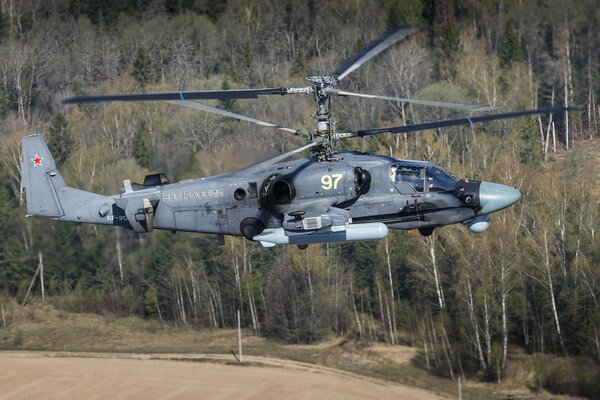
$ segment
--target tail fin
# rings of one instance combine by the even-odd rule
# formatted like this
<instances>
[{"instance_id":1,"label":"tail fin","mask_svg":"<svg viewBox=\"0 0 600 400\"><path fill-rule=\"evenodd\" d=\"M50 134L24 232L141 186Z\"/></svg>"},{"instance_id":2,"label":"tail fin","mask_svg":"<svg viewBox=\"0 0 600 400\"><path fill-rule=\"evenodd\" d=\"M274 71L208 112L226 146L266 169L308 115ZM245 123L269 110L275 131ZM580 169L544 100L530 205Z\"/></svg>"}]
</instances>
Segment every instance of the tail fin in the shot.
<instances>
[{"instance_id":1,"label":"tail fin","mask_svg":"<svg viewBox=\"0 0 600 400\"><path fill-rule=\"evenodd\" d=\"M21 169L21 187L25 190L28 216L35 215L53 217L62 217L64 213L57 191L66 187L65 181L56 167L55 162L48 148L41 135L36 134L27 136L22 139L22 151L23 159Z\"/></svg>"}]
</instances>

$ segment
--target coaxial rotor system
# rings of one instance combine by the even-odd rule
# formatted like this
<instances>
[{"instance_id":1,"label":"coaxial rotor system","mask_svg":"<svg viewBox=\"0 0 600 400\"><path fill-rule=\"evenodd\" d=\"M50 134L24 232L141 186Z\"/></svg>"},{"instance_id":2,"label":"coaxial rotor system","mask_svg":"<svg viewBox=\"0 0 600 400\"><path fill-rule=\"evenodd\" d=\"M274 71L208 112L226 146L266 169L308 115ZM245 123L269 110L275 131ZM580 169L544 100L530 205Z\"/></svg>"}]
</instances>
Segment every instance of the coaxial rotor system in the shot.
<instances>
[{"instance_id":1,"label":"coaxial rotor system","mask_svg":"<svg viewBox=\"0 0 600 400\"><path fill-rule=\"evenodd\" d=\"M343 90L336 87L342 80L366 62L391 46L417 32L414 28L404 27L381 37L361 52L344 63L331 75L316 75L305 78L311 85L303 87L284 87L249 89L186 91L78 96L65 99L62 104L79 104L104 102L163 101L180 106L213 113L303 136L309 141L310 146L302 146L310 149L321 160L330 160L335 149L334 145L335 141L346 138L369 136L387 132L392 133L406 133L459 125L464 125L523 116L573 111L578 109L563 107L529 110L473 116L377 129L364 129L346 132L336 132L331 103L332 97L356 97L454 109L472 112L492 111L494 107L484 105L455 103L431 100L395 97L354 92ZM315 103L315 111L312 116L316 122L314 130L310 131L291 128L218 108L198 101L207 100L222 100L255 99L260 96L275 95L294 95L297 94L313 95Z\"/></svg>"}]
</instances>

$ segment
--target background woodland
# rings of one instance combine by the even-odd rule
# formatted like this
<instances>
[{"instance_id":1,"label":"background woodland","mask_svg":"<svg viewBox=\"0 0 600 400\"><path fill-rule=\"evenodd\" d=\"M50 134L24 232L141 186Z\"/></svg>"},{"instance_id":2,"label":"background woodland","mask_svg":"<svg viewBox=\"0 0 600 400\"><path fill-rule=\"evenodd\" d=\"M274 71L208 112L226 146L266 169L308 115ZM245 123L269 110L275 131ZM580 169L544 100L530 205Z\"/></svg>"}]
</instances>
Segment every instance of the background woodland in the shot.
<instances>
[{"instance_id":1,"label":"background woodland","mask_svg":"<svg viewBox=\"0 0 600 400\"><path fill-rule=\"evenodd\" d=\"M363 340L418 345L420 366L442 376L501 381L512 352L546 353L562 356L560 363L541 366L539 385L556 391L593 397L600 392L600 174L598 151L600 76L600 5L598 1L534 0L227 0L0 0L0 299L22 301L39 262L43 258L46 300L65 310L132 315L212 329L236 326L236 310L241 309L243 325L257 334L292 342L311 343L331 334ZM514 120L405 135L387 135L344 142L343 147L405 158L431 160L458 176L494 181L519 187L524 196L517 205L493 215L488 232L476 236L463 226L443 227L427 238L414 233L393 232L384 241L311 246L304 252L293 247L268 249L239 238L230 238L219 248L215 237L200 234L156 232L142 236L116 228L54 223L44 219L27 219L20 187L20 138L35 131L44 134L69 185L105 194L118 193L124 179L142 180L147 172L166 172L172 181L228 171L303 143L300 139L264 128L159 103L117 104L62 107L61 100L68 96L101 93L258 87L305 86L304 76L328 73L386 31L400 25L418 26L420 32L364 65L343 82L344 89L393 96L490 104L505 111L563 105L581 107L583 112ZM339 130L391 126L466 115L445 110L375 100L333 99ZM276 97L215 103L220 107L296 128L311 129L312 97ZM38 281L32 291L38 295L41 289Z\"/></svg>"}]
</instances>

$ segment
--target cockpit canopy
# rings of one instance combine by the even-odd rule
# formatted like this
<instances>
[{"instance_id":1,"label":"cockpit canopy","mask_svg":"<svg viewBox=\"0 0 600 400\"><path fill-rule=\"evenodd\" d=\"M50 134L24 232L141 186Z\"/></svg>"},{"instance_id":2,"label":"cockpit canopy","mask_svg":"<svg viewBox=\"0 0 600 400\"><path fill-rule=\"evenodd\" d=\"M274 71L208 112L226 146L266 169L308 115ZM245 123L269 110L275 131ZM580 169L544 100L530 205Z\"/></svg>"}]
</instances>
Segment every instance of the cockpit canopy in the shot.
<instances>
[{"instance_id":1,"label":"cockpit canopy","mask_svg":"<svg viewBox=\"0 0 600 400\"><path fill-rule=\"evenodd\" d=\"M429 182L429 191L431 192L452 190L455 186L457 179L450 175L449 173L435 165L431 164L427 169L427 174Z\"/></svg>"},{"instance_id":2,"label":"cockpit canopy","mask_svg":"<svg viewBox=\"0 0 600 400\"><path fill-rule=\"evenodd\" d=\"M405 162L392 165L390 169L390 179L395 182L405 182L409 184L414 188L416 192L440 192L454 189L456 179L439 167L433 164L427 163Z\"/></svg>"},{"instance_id":3,"label":"cockpit canopy","mask_svg":"<svg viewBox=\"0 0 600 400\"><path fill-rule=\"evenodd\" d=\"M395 182L405 182L409 184L418 192L423 192L425 187L426 165L422 164L411 163L409 164L395 164L390 167L390 179Z\"/></svg>"}]
</instances>

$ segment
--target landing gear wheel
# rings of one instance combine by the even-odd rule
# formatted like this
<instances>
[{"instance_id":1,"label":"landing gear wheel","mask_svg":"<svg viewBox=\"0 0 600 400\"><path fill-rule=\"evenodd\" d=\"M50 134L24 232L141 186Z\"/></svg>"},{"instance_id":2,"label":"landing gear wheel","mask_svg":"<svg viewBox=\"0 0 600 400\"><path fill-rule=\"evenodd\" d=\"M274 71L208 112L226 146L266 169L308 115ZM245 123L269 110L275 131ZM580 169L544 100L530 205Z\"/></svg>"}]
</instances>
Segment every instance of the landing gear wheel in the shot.
<instances>
[{"instance_id":1,"label":"landing gear wheel","mask_svg":"<svg viewBox=\"0 0 600 400\"><path fill-rule=\"evenodd\" d=\"M254 236L258 235L264 231L264 224L256 218L247 218L243 220L240 226L240 231L243 236L248 239L252 240Z\"/></svg>"},{"instance_id":2,"label":"landing gear wheel","mask_svg":"<svg viewBox=\"0 0 600 400\"><path fill-rule=\"evenodd\" d=\"M308 248L308 244L303 244L301 245L297 245L298 249L302 250L306 250Z\"/></svg>"},{"instance_id":3,"label":"landing gear wheel","mask_svg":"<svg viewBox=\"0 0 600 400\"><path fill-rule=\"evenodd\" d=\"M435 228L436 227L428 227L426 228L420 228L418 229L421 235L426 237L431 235L433 232Z\"/></svg>"}]
</instances>

